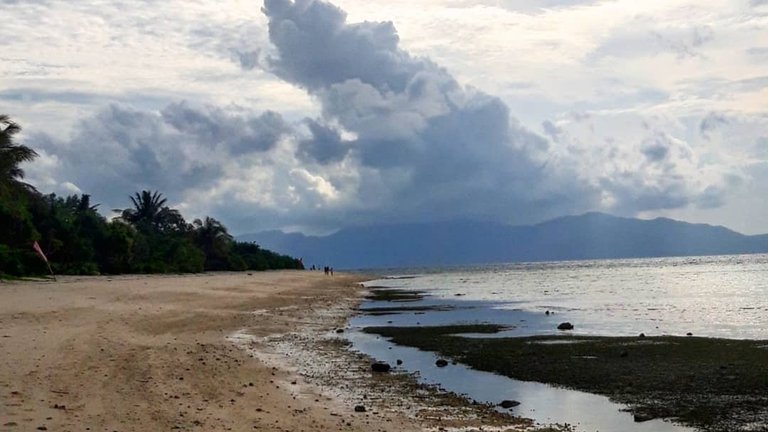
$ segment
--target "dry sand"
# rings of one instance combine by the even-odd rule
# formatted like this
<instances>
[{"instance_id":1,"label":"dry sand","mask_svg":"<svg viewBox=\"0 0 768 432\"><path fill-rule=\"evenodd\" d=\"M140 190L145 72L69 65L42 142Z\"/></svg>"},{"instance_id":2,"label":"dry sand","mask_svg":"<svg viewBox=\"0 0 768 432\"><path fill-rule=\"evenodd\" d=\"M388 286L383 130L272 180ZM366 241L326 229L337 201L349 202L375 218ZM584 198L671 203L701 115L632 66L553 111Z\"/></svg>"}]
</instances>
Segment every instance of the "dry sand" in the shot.
<instances>
[{"instance_id":1,"label":"dry sand","mask_svg":"<svg viewBox=\"0 0 768 432\"><path fill-rule=\"evenodd\" d=\"M487 409L468 406L457 398L413 386L412 378L375 375L366 370L369 360L348 352L332 330L341 325L359 300L361 276L350 275L325 276L320 272L231 273L177 276L61 277L58 282L0 282L0 431L159 431L163 430L236 431L407 431L438 430L443 427L471 430L478 427L507 429L521 423ZM353 412L358 403L367 407L364 413Z\"/></svg>"}]
</instances>

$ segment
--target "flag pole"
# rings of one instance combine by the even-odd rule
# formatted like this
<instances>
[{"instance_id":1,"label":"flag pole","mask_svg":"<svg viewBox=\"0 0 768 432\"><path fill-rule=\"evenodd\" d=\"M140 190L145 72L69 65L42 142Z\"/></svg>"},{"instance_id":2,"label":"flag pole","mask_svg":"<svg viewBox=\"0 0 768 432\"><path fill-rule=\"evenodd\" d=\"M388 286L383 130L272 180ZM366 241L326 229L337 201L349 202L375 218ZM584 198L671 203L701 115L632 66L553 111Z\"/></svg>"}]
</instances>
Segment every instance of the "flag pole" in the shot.
<instances>
[{"instance_id":1,"label":"flag pole","mask_svg":"<svg viewBox=\"0 0 768 432\"><path fill-rule=\"evenodd\" d=\"M46 256L43 252L37 241L34 241L33 245L32 246L34 250L38 255L46 264L52 277L53 277L54 281L57 281L56 277Z\"/></svg>"},{"instance_id":2,"label":"flag pole","mask_svg":"<svg viewBox=\"0 0 768 432\"><path fill-rule=\"evenodd\" d=\"M48 264L47 260L46 263L50 273L53 278L56 283L57 281L57 280L56 276L52 270L52 269L49 262Z\"/></svg>"}]
</instances>

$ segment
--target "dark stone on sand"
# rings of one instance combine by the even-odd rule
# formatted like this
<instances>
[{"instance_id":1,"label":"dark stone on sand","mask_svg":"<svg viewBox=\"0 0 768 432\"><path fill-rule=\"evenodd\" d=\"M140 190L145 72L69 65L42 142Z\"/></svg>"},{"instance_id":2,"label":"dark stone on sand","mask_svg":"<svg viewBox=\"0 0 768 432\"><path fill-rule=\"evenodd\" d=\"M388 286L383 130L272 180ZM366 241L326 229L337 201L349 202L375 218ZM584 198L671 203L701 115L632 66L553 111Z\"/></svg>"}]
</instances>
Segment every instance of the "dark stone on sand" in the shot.
<instances>
[{"instance_id":1,"label":"dark stone on sand","mask_svg":"<svg viewBox=\"0 0 768 432\"><path fill-rule=\"evenodd\" d=\"M366 412L366 410L365 406L361 405L358 405L354 407L354 411L356 412L360 412L361 413Z\"/></svg>"},{"instance_id":2,"label":"dark stone on sand","mask_svg":"<svg viewBox=\"0 0 768 432\"><path fill-rule=\"evenodd\" d=\"M442 359L438 359L435 363L437 367L445 367L449 364L448 363L446 360Z\"/></svg>"},{"instance_id":3,"label":"dark stone on sand","mask_svg":"<svg viewBox=\"0 0 768 432\"><path fill-rule=\"evenodd\" d=\"M46 426L40 426L35 429L42 431L46 431L48 430Z\"/></svg>"},{"instance_id":4,"label":"dark stone on sand","mask_svg":"<svg viewBox=\"0 0 768 432\"><path fill-rule=\"evenodd\" d=\"M545 315L548 315L546 316L550 315L550 311L548 310L545 312Z\"/></svg>"},{"instance_id":5,"label":"dark stone on sand","mask_svg":"<svg viewBox=\"0 0 768 432\"><path fill-rule=\"evenodd\" d=\"M686 333L687 336L692 336L694 335L690 332Z\"/></svg>"},{"instance_id":6,"label":"dark stone on sand","mask_svg":"<svg viewBox=\"0 0 768 432\"><path fill-rule=\"evenodd\" d=\"M559 330L570 330L574 329L574 325L569 322L564 322L560 324L559 324L557 328Z\"/></svg>"},{"instance_id":7,"label":"dark stone on sand","mask_svg":"<svg viewBox=\"0 0 768 432\"><path fill-rule=\"evenodd\" d=\"M340 334L344 332L344 330L342 329L338 329L337 328L336 333Z\"/></svg>"},{"instance_id":8,"label":"dark stone on sand","mask_svg":"<svg viewBox=\"0 0 768 432\"><path fill-rule=\"evenodd\" d=\"M505 409L509 409L517 406L520 405L520 402L513 400L504 400L498 404L500 406Z\"/></svg>"},{"instance_id":9,"label":"dark stone on sand","mask_svg":"<svg viewBox=\"0 0 768 432\"><path fill-rule=\"evenodd\" d=\"M403 363L404 362L400 359L397 359L396 362L397 365L402 365Z\"/></svg>"},{"instance_id":10,"label":"dark stone on sand","mask_svg":"<svg viewBox=\"0 0 768 432\"><path fill-rule=\"evenodd\" d=\"M645 336L645 334L644 333L640 333L639 336L640 338L644 338Z\"/></svg>"},{"instance_id":11,"label":"dark stone on sand","mask_svg":"<svg viewBox=\"0 0 768 432\"><path fill-rule=\"evenodd\" d=\"M652 415L643 413L635 413L633 417L634 418L634 422L638 422L637 423L649 421L654 419L656 418Z\"/></svg>"},{"instance_id":12,"label":"dark stone on sand","mask_svg":"<svg viewBox=\"0 0 768 432\"><path fill-rule=\"evenodd\" d=\"M371 368L373 372L377 372L386 373L390 371L391 367L388 363L384 362L376 362L371 365Z\"/></svg>"}]
</instances>

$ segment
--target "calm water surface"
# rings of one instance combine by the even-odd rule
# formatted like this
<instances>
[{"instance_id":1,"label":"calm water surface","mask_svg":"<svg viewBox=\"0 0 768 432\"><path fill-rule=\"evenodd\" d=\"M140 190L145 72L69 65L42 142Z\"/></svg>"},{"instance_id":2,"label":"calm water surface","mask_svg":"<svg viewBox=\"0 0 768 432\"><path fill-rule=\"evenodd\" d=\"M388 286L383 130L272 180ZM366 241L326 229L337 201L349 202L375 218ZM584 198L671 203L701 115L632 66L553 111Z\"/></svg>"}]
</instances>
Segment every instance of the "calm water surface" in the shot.
<instances>
[{"instance_id":1,"label":"calm water surface","mask_svg":"<svg viewBox=\"0 0 768 432\"><path fill-rule=\"evenodd\" d=\"M468 268L403 270L366 285L425 291L424 300L404 304L366 301L361 308L404 306L439 305L452 306L452 310L375 316L360 314L349 322L353 331L369 326L442 325L460 323L495 323L513 325L513 329L498 335L508 337L558 333L556 325L567 320L575 325L574 334L615 336L648 335L684 335L689 331L698 336L756 339L768 339L768 255L729 256L585 261L498 265ZM522 382L474 370L458 365L443 369L434 368L435 355L410 348L395 346L383 338L352 331L348 336L354 348L375 358L394 362L398 358L404 360L403 369L418 373L424 382L432 383L481 401L495 403L502 399L515 399L523 403L513 411L542 423L574 423L579 431L685 431L689 429L659 420L634 424L632 417L605 397L533 383Z\"/></svg>"},{"instance_id":2,"label":"calm water surface","mask_svg":"<svg viewBox=\"0 0 768 432\"><path fill-rule=\"evenodd\" d=\"M639 333L681 335L691 332L698 336L768 340L768 255L739 255L734 256L668 258L517 264L458 269L440 272L426 271L411 278L374 281L369 284L427 291L431 301L439 303L444 300L482 303L483 307L464 317L470 320L487 321L486 315L496 310L514 310L537 316L548 310L556 313L540 328L528 328L527 333L554 333L550 323L569 321L576 325L575 334L604 335L635 335Z\"/></svg>"}]
</instances>

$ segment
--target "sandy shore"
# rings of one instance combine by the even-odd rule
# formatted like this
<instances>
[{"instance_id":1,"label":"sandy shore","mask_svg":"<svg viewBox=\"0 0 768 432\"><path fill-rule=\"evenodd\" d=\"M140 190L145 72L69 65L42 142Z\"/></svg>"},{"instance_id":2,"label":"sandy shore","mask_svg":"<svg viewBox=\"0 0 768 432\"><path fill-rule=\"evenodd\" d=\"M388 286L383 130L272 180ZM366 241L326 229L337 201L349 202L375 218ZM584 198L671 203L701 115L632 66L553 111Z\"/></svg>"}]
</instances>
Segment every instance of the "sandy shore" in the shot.
<instances>
[{"instance_id":1,"label":"sandy shore","mask_svg":"<svg viewBox=\"0 0 768 432\"><path fill-rule=\"evenodd\" d=\"M290 431L407 431L438 430L443 427L508 429L518 422L485 410L466 406L454 398L411 386L412 380L390 376L375 376L366 370L369 360L348 352L340 340L329 336L341 325L359 300L361 276L348 275L329 277L317 272L268 272L174 276L76 277L60 278L58 282L1 282L0 292L0 431L52 430L61 431L249 430ZM366 406L366 412L354 412L357 404Z\"/></svg>"}]
</instances>

